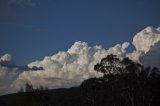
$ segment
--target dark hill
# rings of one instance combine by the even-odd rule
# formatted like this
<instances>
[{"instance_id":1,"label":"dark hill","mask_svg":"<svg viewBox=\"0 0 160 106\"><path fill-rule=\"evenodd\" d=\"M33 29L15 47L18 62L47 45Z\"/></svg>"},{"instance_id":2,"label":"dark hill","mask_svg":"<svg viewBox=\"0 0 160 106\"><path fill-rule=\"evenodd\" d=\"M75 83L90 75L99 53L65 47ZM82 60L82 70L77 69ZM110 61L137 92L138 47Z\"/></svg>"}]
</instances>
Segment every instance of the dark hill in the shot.
<instances>
[{"instance_id":1,"label":"dark hill","mask_svg":"<svg viewBox=\"0 0 160 106\"><path fill-rule=\"evenodd\" d=\"M53 90L37 91L32 92L18 93L6 95L0 97L0 106L80 106L79 100L80 100L79 92L79 88L77 87L73 87L75 88L71 88L57 89Z\"/></svg>"}]
</instances>

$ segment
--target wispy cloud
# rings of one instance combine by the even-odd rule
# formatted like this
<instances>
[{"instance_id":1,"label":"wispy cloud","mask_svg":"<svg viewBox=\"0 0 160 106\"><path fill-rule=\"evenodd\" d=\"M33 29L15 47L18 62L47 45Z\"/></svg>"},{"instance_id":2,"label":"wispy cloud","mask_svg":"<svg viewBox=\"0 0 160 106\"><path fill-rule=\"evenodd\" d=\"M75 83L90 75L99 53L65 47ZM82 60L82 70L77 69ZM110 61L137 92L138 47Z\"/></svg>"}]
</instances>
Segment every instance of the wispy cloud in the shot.
<instances>
[{"instance_id":1,"label":"wispy cloud","mask_svg":"<svg viewBox=\"0 0 160 106\"><path fill-rule=\"evenodd\" d=\"M2 18L6 19L6 17L11 17L9 15L11 10L12 10L13 7L33 7L37 6L38 2L34 0L0 0L0 16L1 20Z\"/></svg>"},{"instance_id":2,"label":"wispy cloud","mask_svg":"<svg viewBox=\"0 0 160 106\"><path fill-rule=\"evenodd\" d=\"M5 7L6 8L10 7L11 5L22 6L29 6L33 7L37 5L37 2L34 0L0 0L0 3L3 8Z\"/></svg>"},{"instance_id":3,"label":"wispy cloud","mask_svg":"<svg viewBox=\"0 0 160 106\"><path fill-rule=\"evenodd\" d=\"M37 4L35 0L9 0L9 5L13 5L24 6L36 6L36 4Z\"/></svg>"},{"instance_id":4,"label":"wispy cloud","mask_svg":"<svg viewBox=\"0 0 160 106\"><path fill-rule=\"evenodd\" d=\"M46 32L44 33L49 32L50 32L47 28L38 26L38 27L34 25L26 24L22 23L10 22L0 22L0 26L1 25L13 26L16 27L26 29L30 31L37 32Z\"/></svg>"}]
</instances>

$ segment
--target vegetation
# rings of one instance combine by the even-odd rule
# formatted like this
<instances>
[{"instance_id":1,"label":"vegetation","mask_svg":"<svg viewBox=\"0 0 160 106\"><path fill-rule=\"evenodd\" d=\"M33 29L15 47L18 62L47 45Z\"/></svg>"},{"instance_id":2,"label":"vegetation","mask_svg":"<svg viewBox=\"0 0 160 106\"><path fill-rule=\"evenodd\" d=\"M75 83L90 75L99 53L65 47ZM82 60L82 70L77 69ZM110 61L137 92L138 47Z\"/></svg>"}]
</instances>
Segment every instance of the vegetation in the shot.
<instances>
[{"instance_id":1,"label":"vegetation","mask_svg":"<svg viewBox=\"0 0 160 106\"><path fill-rule=\"evenodd\" d=\"M81 101L83 102L82 106L159 106L160 102L160 75L156 73L159 70L156 68L147 68L145 69L141 64L133 62L133 61L128 58L124 58L123 60L118 59L115 55L110 55L102 59L101 62L96 65L95 66L95 70L104 74L104 76L100 78L92 78L83 82L80 87L83 100Z\"/></svg>"},{"instance_id":2,"label":"vegetation","mask_svg":"<svg viewBox=\"0 0 160 106\"><path fill-rule=\"evenodd\" d=\"M36 90L32 92L25 92L13 94L1 96L0 99L0 106L82 106L80 105L79 104L80 96L79 92L79 88L78 88L74 87L76 88L63 89L47 90L36 91Z\"/></svg>"},{"instance_id":3,"label":"vegetation","mask_svg":"<svg viewBox=\"0 0 160 106\"><path fill-rule=\"evenodd\" d=\"M108 56L104 58L98 63L94 66L95 71L103 73L103 76L99 78L91 78L87 80L84 81L80 86L81 87L66 89L48 90L43 87L42 86L36 89L33 89L33 86L27 83L25 89L20 89L19 93L11 95L8 95L0 97L0 104L3 106L159 106L160 104L160 78L159 69L157 68L144 68L143 65L134 62L128 58L125 58L121 60L114 55L108 55Z\"/></svg>"},{"instance_id":4,"label":"vegetation","mask_svg":"<svg viewBox=\"0 0 160 106\"><path fill-rule=\"evenodd\" d=\"M40 86L35 89L34 88L32 85L33 84L26 83L25 85L25 89L21 88L18 92L19 93L28 92L32 92L39 91L48 90L48 88L46 87Z\"/></svg>"}]
</instances>

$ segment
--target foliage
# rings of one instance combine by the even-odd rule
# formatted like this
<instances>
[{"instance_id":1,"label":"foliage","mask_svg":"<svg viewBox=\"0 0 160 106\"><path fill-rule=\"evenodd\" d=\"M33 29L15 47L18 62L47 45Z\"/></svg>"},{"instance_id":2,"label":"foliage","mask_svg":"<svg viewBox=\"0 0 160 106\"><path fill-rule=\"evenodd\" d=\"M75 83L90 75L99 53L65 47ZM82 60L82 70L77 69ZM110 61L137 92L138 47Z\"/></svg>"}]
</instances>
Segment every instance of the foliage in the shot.
<instances>
[{"instance_id":1,"label":"foliage","mask_svg":"<svg viewBox=\"0 0 160 106\"><path fill-rule=\"evenodd\" d=\"M30 92L39 91L48 90L48 88L46 87L40 86L35 89L34 88L32 85L33 84L26 83L25 85L25 89L21 88L20 89L18 92L19 93L26 92Z\"/></svg>"},{"instance_id":2,"label":"foliage","mask_svg":"<svg viewBox=\"0 0 160 106\"><path fill-rule=\"evenodd\" d=\"M141 64L133 62L133 61L128 58L124 58L123 60L118 59L115 55L110 55L102 59L101 62L96 65L95 66L95 71L101 72L105 75L104 76L99 78L92 78L87 80L82 83L80 87L81 89L82 106L159 106L160 102L160 74L156 73L159 72L157 68L147 68L145 69Z\"/></svg>"},{"instance_id":3,"label":"foliage","mask_svg":"<svg viewBox=\"0 0 160 106\"><path fill-rule=\"evenodd\" d=\"M104 75L113 73L113 71L116 72L116 71L120 71L121 70L120 63L120 59L116 57L118 56L114 55L110 54L112 55L109 55L105 58L102 59L101 62L95 65L94 69L99 72L102 72Z\"/></svg>"},{"instance_id":4,"label":"foliage","mask_svg":"<svg viewBox=\"0 0 160 106\"><path fill-rule=\"evenodd\" d=\"M7 95L3 96L0 96L0 106L81 106L80 104L79 89L78 87L74 87L74 88L63 89L45 90L36 90L32 92L25 92L14 94Z\"/></svg>"}]
</instances>

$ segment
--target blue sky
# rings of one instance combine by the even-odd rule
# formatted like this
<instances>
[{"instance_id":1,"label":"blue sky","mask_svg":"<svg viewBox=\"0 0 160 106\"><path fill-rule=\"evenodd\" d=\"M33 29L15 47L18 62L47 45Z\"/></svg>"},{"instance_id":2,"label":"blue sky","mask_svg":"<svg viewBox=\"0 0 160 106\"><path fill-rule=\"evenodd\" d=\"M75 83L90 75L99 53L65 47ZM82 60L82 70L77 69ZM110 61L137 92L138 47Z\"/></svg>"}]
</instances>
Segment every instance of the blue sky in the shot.
<instances>
[{"instance_id":1,"label":"blue sky","mask_svg":"<svg viewBox=\"0 0 160 106\"><path fill-rule=\"evenodd\" d=\"M88 42L91 46L99 44L104 47L108 48L118 43L121 43L125 41L131 42L134 35L145 27L150 26L158 27L160 24L160 0L0 0L0 47L2 50L0 54L8 53L12 54L15 61L19 64L23 65L35 60L40 59L47 55L51 55L60 51L64 51L68 49L76 41L83 41Z\"/></svg>"}]
</instances>

